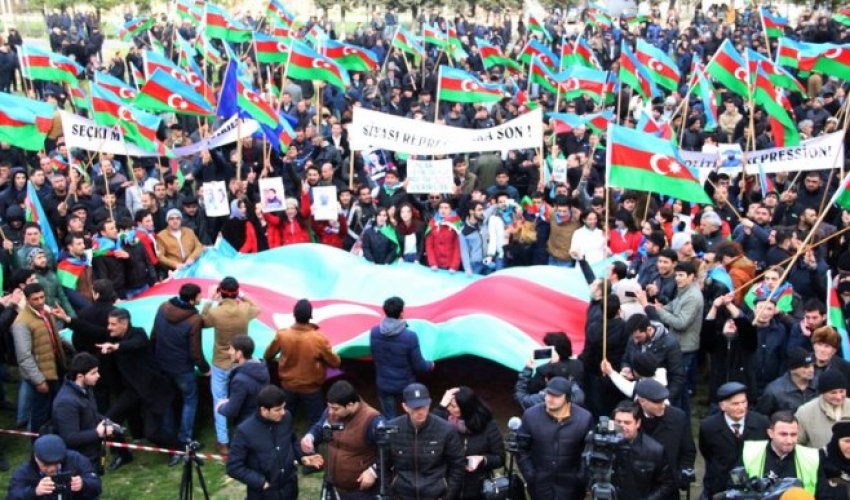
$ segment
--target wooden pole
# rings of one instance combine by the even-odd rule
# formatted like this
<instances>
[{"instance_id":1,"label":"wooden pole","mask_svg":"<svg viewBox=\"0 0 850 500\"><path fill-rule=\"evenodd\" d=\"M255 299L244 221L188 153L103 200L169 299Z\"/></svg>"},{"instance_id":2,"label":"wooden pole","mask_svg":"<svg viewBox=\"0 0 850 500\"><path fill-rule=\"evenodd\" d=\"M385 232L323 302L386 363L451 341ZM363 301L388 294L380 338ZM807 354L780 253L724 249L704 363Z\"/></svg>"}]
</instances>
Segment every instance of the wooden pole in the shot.
<instances>
[{"instance_id":1,"label":"wooden pole","mask_svg":"<svg viewBox=\"0 0 850 500\"><path fill-rule=\"evenodd\" d=\"M440 104L441 82L441 66L438 70L437 81L437 86L435 100L435 110L434 123L438 122L440 110Z\"/></svg>"},{"instance_id":2,"label":"wooden pole","mask_svg":"<svg viewBox=\"0 0 850 500\"><path fill-rule=\"evenodd\" d=\"M603 311L602 324L602 356L603 360L607 360L607 350L608 296L607 287L608 289L608 273L606 272L603 279L602 288ZM608 225L609 209L609 195L610 187L606 182L605 188L604 201L605 205L604 212L604 236L605 248L607 248L610 231Z\"/></svg>"},{"instance_id":3,"label":"wooden pole","mask_svg":"<svg viewBox=\"0 0 850 500\"><path fill-rule=\"evenodd\" d=\"M351 149L350 153L349 166L349 189L354 190L354 177L355 151Z\"/></svg>"},{"instance_id":4,"label":"wooden pole","mask_svg":"<svg viewBox=\"0 0 850 500\"><path fill-rule=\"evenodd\" d=\"M242 122L241 118L237 118L237 164L236 177L237 181L241 184L241 180L242 154L243 141L241 137L241 128Z\"/></svg>"},{"instance_id":5,"label":"wooden pole","mask_svg":"<svg viewBox=\"0 0 850 500\"><path fill-rule=\"evenodd\" d=\"M687 119L688 115L688 102L686 99L684 106L684 110L682 116L682 121L680 127L678 142L679 148L681 149ZM671 114L671 122L673 118Z\"/></svg>"}]
</instances>

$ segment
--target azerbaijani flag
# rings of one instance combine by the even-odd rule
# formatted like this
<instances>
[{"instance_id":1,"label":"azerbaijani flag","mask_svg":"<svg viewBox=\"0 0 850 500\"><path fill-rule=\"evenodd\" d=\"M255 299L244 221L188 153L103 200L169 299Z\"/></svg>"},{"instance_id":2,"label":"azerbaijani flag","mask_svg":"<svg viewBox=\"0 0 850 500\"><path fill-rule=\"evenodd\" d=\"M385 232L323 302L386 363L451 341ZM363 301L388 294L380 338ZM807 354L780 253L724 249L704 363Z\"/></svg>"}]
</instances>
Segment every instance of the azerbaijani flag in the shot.
<instances>
[{"instance_id":1,"label":"azerbaijani flag","mask_svg":"<svg viewBox=\"0 0 850 500\"><path fill-rule=\"evenodd\" d=\"M800 55L803 49L803 44L787 37L781 37L778 43L778 47L776 57L776 64L780 66L787 67L793 69L797 69L799 64Z\"/></svg>"},{"instance_id":2,"label":"azerbaijani flag","mask_svg":"<svg viewBox=\"0 0 850 500\"><path fill-rule=\"evenodd\" d=\"M769 38L778 38L784 36L785 29L789 23L788 19L774 14L766 7L762 6L759 10L762 24Z\"/></svg>"},{"instance_id":3,"label":"azerbaijani flag","mask_svg":"<svg viewBox=\"0 0 850 500\"><path fill-rule=\"evenodd\" d=\"M196 36L195 45L197 51L206 61L215 66L219 66L225 62L220 52L213 46L203 30L199 30Z\"/></svg>"},{"instance_id":4,"label":"azerbaijani flag","mask_svg":"<svg viewBox=\"0 0 850 500\"><path fill-rule=\"evenodd\" d=\"M577 63L586 67L596 69L602 69L588 41L581 35L576 38L573 51L576 63Z\"/></svg>"},{"instance_id":5,"label":"azerbaijani flag","mask_svg":"<svg viewBox=\"0 0 850 500\"><path fill-rule=\"evenodd\" d=\"M844 80L850 80L850 44L837 45L835 44L809 44L811 51L806 50L802 52L799 64L800 71L811 71L820 72L827 75L837 77Z\"/></svg>"},{"instance_id":6,"label":"azerbaijani flag","mask_svg":"<svg viewBox=\"0 0 850 500\"><path fill-rule=\"evenodd\" d=\"M726 38L706 67L706 73L713 79L719 82L731 91L748 99L749 97L749 77L747 67L742 56L734 46L730 39Z\"/></svg>"},{"instance_id":7,"label":"azerbaijani flag","mask_svg":"<svg viewBox=\"0 0 850 500\"><path fill-rule=\"evenodd\" d=\"M677 90L680 78L680 74L678 68L672 59L666 54L658 48L648 43L642 38L638 38L636 46L635 55L637 59L646 69L651 79L660 86L672 92Z\"/></svg>"},{"instance_id":8,"label":"azerbaijani flag","mask_svg":"<svg viewBox=\"0 0 850 500\"><path fill-rule=\"evenodd\" d=\"M608 78L609 72L590 68L582 66L573 66L555 76L561 82L561 88L564 93L564 98L569 99L573 99L583 95L587 95L598 104L605 94L609 79Z\"/></svg>"},{"instance_id":9,"label":"azerbaijani flag","mask_svg":"<svg viewBox=\"0 0 850 500\"><path fill-rule=\"evenodd\" d=\"M850 186L850 175L845 175L841 182L841 183L829 202L828 206L835 204L846 210L850 210L850 192L848 192L848 186Z\"/></svg>"},{"instance_id":10,"label":"azerbaijani flag","mask_svg":"<svg viewBox=\"0 0 850 500\"><path fill-rule=\"evenodd\" d=\"M290 28L293 26L295 19L295 15L286 8L280 0L270 0L266 10L266 16L281 23L282 24Z\"/></svg>"},{"instance_id":11,"label":"azerbaijani flag","mask_svg":"<svg viewBox=\"0 0 850 500\"><path fill-rule=\"evenodd\" d=\"M624 40L621 44L621 54L619 60L620 67L619 72L619 78L622 84L630 86L640 95L646 100L650 100L654 96L658 94L658 90L645 67L639 61L628 45Z\"/></svg>"},{"instance_id":12,"label":"azerbaijani flag","mask_svg":"<svg viewBox=\"0 0 850 500\"><path fill-rule=\"evenodd\" d=\"M596 113L583 115L586 126L598 134L604 133L607 130L608 124L614 122L614 110L608 109L604 111Z\"/></svg>"},{"instance_id":13,"label":"azerbaijani flag","mask_svg":"<svg viewBox=\"0 0 850 500\"><path fill-rule=\"evenodd\" d=\"M76 290L79 279L85 272L89 265L87 260L67 256L57 263L57 278L60 285L71 290Z\"/></svg>"},{"instance_id":14,"label":"azerbaijani flag","mask_svg":"<svg viewBox=\"0 0 850 500\"><path fill-rule=\"evenodd\" d=\"M288 75L293 78L304 80L322 80L343 90L350 84L348 72L331 59L318 53L305 43L297 40L291 40L291 51L288 69Z\"/></svg>"},{"instance_id":15,"label":"azerbaijani flag","mask_svg":"<svg viewBox=\"0 0 850 500\"><path fill-rule=\"evenodd\" d=\"M754 91L754 101L764 107L767 113L771 131L776 147L788 147L800 145L800 136L794 117L793 108L783 89L774 87L762 70L757 76Z\"/></svg>"},{"instance_id":16,"label":"azerbaijani flag","mask_svg":"<svg viewBox=\"0 0 850 500\"><path fill-rule=\"evenodd\" d=\"M307 41L317 49L325 44L329 38L328 34L324 30L319 24L312 24L314 25L310 28L305 37L306 41Z\"/></svg>"},{"instance_id":17,"label":"azerbaijani flag","mask_svg":"<svg viewBox=\"0 0 850 500\"><path fill-rule=\"evenodd\" d=\"M78 81L76 77L84 71L82 67L69 57L42 49L30 43L24 43L21 47L19 55L20 59L20 65L23 77L35 80L44 80L68 83L70 85L76 85Z\"/></svg>"},{"instance_id":18,"label":"azerbaijani flag","mask_svg":"<svg viewBox=\"0 0 850 500\"><path fill-rule=\"evenodd\" d=\"M210 38L220 39L229 42L241 43L250 41L252 36L253 29L236 20L223 8L211 3L206 3L205 17L206 35Z\"/></svg>"},{"instance_id":19,"label":"azerbaijani flag","mask_svg":"<svg viewBox=\"0 0 850 500\"><path fill-rule=\"evenodd\" d=\"M424 43L429 43L441 49L445 49L447 42L446 35L440 31L438 27L433 25L423 24L422 31L422 35Z\"/></svg>"},{"instance_id":20,"label":"azerbaijani flag","mask_svg":"<svg viewBox=\"0 0 850 500\"><path fill-rule=\"evenodd\" d=\"M744 298L744 302L751 310L755 310L755 305L758 300L769 298L776 303L776 308L784 313L789 314L793 312L793 304L792 306L794 292L793 287L790 282L786 282L778 286L777 290L770 290L765 283L759 283L752 286L746 294Z\"/></svg>"},{"instance_id":21,"label":"azerbaijani flag","mask_svg":"<svg viewBox=\"0 0 850 500\"><path fill-rule=\"evenodd\" d=\"M756 73L758 64L774 85L796 92L806 96L806 90L799 81L786 70L769 59L748 47L747 52L748 71L749 69L751 80Z\"/></svg>"},{"instance_id":22,"label":"azerbaijani flag","mask_svg":"<svg viewBox=\"0 0 850 500\"><path fill-rule=\"evenodd\" d=\"M172 112L189 115L204 116L212 115L214 111L204 97L198 93L189 85L179 80L163 70L159 68L144 84L134 103L137 107L154 112Z\"/></svg>"},{"instance_id":23,"label":"azerbaijani flag","mask_svg":"<svg viewBox=\"0 0 850 500\"><path fill-rule=\"evenodd\" d=\"M406 29L399 27L396 32L391 42L391 46L399 49L404 52L412 55L417 58L421 57L425 54L425 50L416 38L409 32Z\"/></svg>"},{"instance_id":24,"label":"azerbaijani flag","mask_svg":"<svg viewBox=\"0 0 850 500\"><path fill-rule=\"evenodd\" d=\"M261 124L273 129L277 127L279 118L274 108L266 101L264 97L242 81L238 76L238 68L239 62L235 60L230 60L222 86L220 103L217 114L220 118L228 119L237 114L244 117L249 117Z\"/></svg>"},{"instance_id":25,"label":"azerbaijani flag","mask_svg":"<svg viewBox=\"0 0 850 500\"><path fill-rule=\"evenodd\" d=\"M190 21L193 25L198 26L202 21L204 16L203 12L204 4L204 0L176 0L176 8L177 16L183 19Z\"/></svg>"},{"instance_id":26,"label":"azerbaijani flag","mask_svg":"<svg viewBox=\"0 0 850 500\"><path fill-rule=\"evenodd\" d=\"M17 147L30 151L38 151L44 148L44 143L46 135L52 127L55 106L48 103L6 93L0 92L0 142L5 142Z\"/></svg>"},{"instance_id":27,"label":"azerbaijani flag","mask_svg":"<svg viewBox=\"0 0 850 500\"><path fill-rule=\"evenodd\" d=\"M842 308L842 300L838 292L837 283L833 279L831 270L827 270L827 305L828 309L827 320L827 324L836 329L840 336L842 353L845 359L850 359L850 341Z\"/></svg>"},{"instance_id":28,"label":"azerbaijani flag","mask_svg":"<svg viewBox=\"0 0 850 500\"><path fill-rule=\"evenodd\" d=\"M538 62L546 66L551 70L555 71L559 68L560 60L547 46L535 39L530 39L520 54L520 61L526 64L531 64L532 58L537 59Z\"/></svg>"},{"instance_id":29,"label":"azerbaijani flag","mask_svg":"<svg viewBox=\"0 0 850 500\"><path fill-rule=\"evenodd\" d=\"M474 76L464 71L446 66L441 64L439 71L438 91L438 98L445 101L466 103L499 102L504 96L504 90L502 85L496 84L484 83Z\"/></svg>"},{"instance_id":30,"label":"azerbaijani flag","mask_svg":"<svg viewBox=\"0 0 850 500\"><path fill-rule=\"evenodd\" d=\"M112 92L122 100L127 103L133 102L138 93L138 91L117 78L105 72L95 72L95 84L102 86Z\"/></svg>"},{"instance_id":31,"label":"azerbaijani flag","mask_svg":"<svg viewBox=\"0 0 850 500\"><path fill-rule=\"evenodd\" d=\"M677 150L669 141L641 132L621 126L610 124L608 130L607 148L608 162L606 185L670 195L682 200L711 205L711 200L702 187L697 174L693 172L679 156Z\"/></svg>"},{"instance_id":32,"label":"azerbaijani flag","mask_svg":"<svg viewBox=\"0 0 850 500\"><path fill-rule=\"evenodd\" d=\"M536 83L546 90L556 94L561 91L561 81L557 76L553 74L549 67L540 63L536 57L533 57L529 66L529 77L532 83Z\"/></svg>"},{"instance_id":33,"label":"azerbaijani flag","mask_svg":"<svg viewBox=\"0 0 850 500\"><path fill-rule=\"evenodd\" d=\"M845 8L840 10L832 16L832 19L841 24L848 26L850 26L850 9ZM845 349L845 356L850 356L850 354Z\"/></svg>"},{"instance_id":34,"label":"azerbaijani flag","mask_svg":"<svg viewBox=\"0 0 850 500\"><path fill-rule=\"evenodd\" d=\"M717 117L718 117L718 96L712 84L705 74L702 67L696 67L690 84L703 105L705 117L704 129L709 131L714 130L718 127Z\"/></svg>"},{"instance_id":35,"label":"azerbaijani flag","mask_svg":"<svg viewBox=\"0 0 850 500\"><path fill-rule=\"evenodd\" d=\"M258 63L266 64L285 63L288 61L290 48L288 43L281 39L256 31L253 34L256 59Z\"/></svg>"},{"instance_id":36,"label":"azerbaijani flag","mask_svg":"<svg viewBox=\"0 0 850 500\"><path fill-rule=\"evenodd\" d=\"M447 33L446 31L447 44L446 51L452 59L457 60L468 57L458 36L457 31L450 21L447 21Z\"/></svg>"},{"instance_id":37,"label":"azerbaijani flag","mask_svg":"<svg viewBox=\"0 0 850 500\"><path fill-rule=\"evenodd\" d=\"M183 69L179 67L167 57L152 50L147 50L142 53L143 67L145 72L146 78L150 78L157 70L161 70L186 84L190 84L190 78Z\"/></svg>"},{"instance_id":38,"label":"azerbaijani flag","mask_svg":"<svg viewBox=\"0 0 850 500\"><path fill-rule=\"evenodd\" d=\"M42 234L42 243L50 249L54 255L59 255L59 249L54 234L35 189L31 181L27 181L27 188L25 202L25 217L27 222L32 222L36 223L40 226Z\"/></svg>"},{"instance_id":39,"label":"azerbaijani flag","mask_svg":"<svg viewBox=\"0 0 850 500\"><path fill-rule=\"evenodd\" d=\"M575 63L575 59L574 48L565 35L561 38L560 57L560 64L559 69L563 70L564 66L569 66Z\"/></svg>"},{"instance_id":40,"label":"azerbaijani flag","mask_svg":"<svg viewBox=\"0 0 850 500\"><path fill-rule=\"evenodd\" d=\"M533 33L538 33L543 36L546 41L552 41L552 36L545 27L544 23L539 20L535 15L529 14L527 22L529 31Z\"/></svg>"},{"instance_id":41,"label":"azerbaijani flag","mask_svg":"<svg viewBox=\"0 0 850 500\"><path fill-rule=\"evenodd\" d=\"M195 52L190 43L186 40L178 33L176 36L179 56L178 60L180 65L185 69L185 73L188 79L188 83L208 101L211 105L216 105L216 94L215 90L204 78L203 71L195 59Z\"/></svg>"},{"instance_id":42,"label":"azerbaijani flag","mask_svg":"<svg viewBox=\"0 0 850 500\"><path fill-rule=\"evenodd\" d=\"M378 68L379 65L377 56L370 50L354 45L329 39L326 41L324 54L344 68L350 71L371 71Z\"/></svg>"},{"instance_id":43,"label":"azerbaijani flag","mask_svg":"<svg viewBox=\"0 0 850 500\"><path fill-rule=\"evenodd\" d=\"M127 22L121 29L118 36L123 41L130 41L136 36L142 34L153 26L155 19L148 17L138 17Z\"/></svg>"},{"instance_id":44,"label":"azerbaijani flag","mask_svg":"<svg viewBox=\"0 0 850 500\"><path fill-rule=\"evenodd\" d=\"M511 58L505 56L500 48L480 38L476 38L476 45L479 50L479 54L482 59L485 69L489 69L495 66L501 65L516 72L521 72L522 68L520 64Z\"/></svg>"}]
</instances>

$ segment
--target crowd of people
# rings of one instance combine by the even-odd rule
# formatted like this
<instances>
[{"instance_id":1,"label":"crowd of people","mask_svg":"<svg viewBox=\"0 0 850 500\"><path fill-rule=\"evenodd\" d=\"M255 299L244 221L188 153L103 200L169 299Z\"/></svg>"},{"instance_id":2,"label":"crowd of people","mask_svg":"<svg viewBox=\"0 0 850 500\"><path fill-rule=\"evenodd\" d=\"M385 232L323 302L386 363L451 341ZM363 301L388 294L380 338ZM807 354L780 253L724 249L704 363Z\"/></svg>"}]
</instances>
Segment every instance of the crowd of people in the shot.
<instances>
[{"instance_id":1,"label":"crowd of people","mask_svg":"<svg viewBox=\"0 0 850 500\"><path fill-rule=\"evenodd\" d=\"M500 66L486 69L475 39L499 45L513 60L536 31L506 10L488 24L459 14L448 20L435 8L414 23L455 29L468 57L453 62L489 81L503 82L508 95L492 104L436 103L437 71L449 56L431 44L418 68L390 43L400 21L394 12L379 13L341 38L375 52L382 70L354 73L348 89L289 79L255 61L252 50L239 51L259 89L262 75L274 74L280 110L292 120L296 138L281 155L255 137L172 160L89 153L67 147L58 115L40 153L0 142L0 206L4 292L0 305L1 376L10 381L9 365L16 365L20 378L17 405L9 401L0 383L0 406L16 411L18 425L43 434L34 444L32 459L14 472L8 498L51 497L67 485L72 498L92 498L101 492L100 475L132 462L133 454L119 448L107 462L100 442L142 437L165 448L180 449L195 438L199 391L197 373L210 377L217 450L227 456L227 473L247 486L248 498L296 498L299 489L296 463L325 470L327 483L344 499L372 498L385 488L395 498L483 498L483 485L514 459L531 498L575 499L600 481L582 457L597 418L610 416L629 448L617 453L611 483L628 498L676 498L698 478L705 499L730 488L730 471L740 465L752 477L795 478L810 496L847 499L850 470L850 364L845 359L847 325L828 318L850 318L850 212L826 203L841 181L836 169L770 173L769 189L757 175L712 173L705 187L714 204L705 206L651 193L606 188L605 141L584 125L565 132L548 123L542 148L452 156L454 192L417 195L406 192L406 154L389 151L351 151L347 131L354 107L475 130L502 124L533 107L585 116L602 110L589 96L564 101ZM518 375L514 397L524 416L505 436L486 401L465 385L448 390L436 407L416 375L434 370L404 318L404 302L395 296L384 303L384 318L369 335L378 398L372 406L344 379L325 388L325 369L340 367L341 359L313 320L310 301L295 304L293 325L279 332L261 355L246 331L260 310L233 277L206 291L189 282L159 307L150 332L136 326L121 304L196 262L219 237L244 254L310 241L352 251L378 266L416 262L437 271L485 275L507 266L550 265L583 269L591 294L584 330L547 333L551 354L542 364L532 358ZM602 68L617 70L621 43L641 38L675 57L682 89L648 103L623 86L615 107L618 122L634 127L644 113L672 123L684 150L707 151L725 142L762 149L774 146L769 114L724 89L717 130L705 131L707 103L686 91L692 61L709 59L725 38L770 58L776 53L775 38L766 46L757 9L698 5L690 22L655 9L640 23L615 22L609 30L571 24L559 9L542 18L554 48L583 32ZM154 39L173 55L174 38L196 39L196 25L164 14L124 52L103 56L103 38L95 18L59 12L48 15L51 48L86 65L83 80L103 71L131 85ZM845 128L846 82L830 75L800 75L809 95L788 94L803 139ZM64 108L72 106L68 88L46 81L19 81L15 74L22 37L12 28L0 47L0 91L16 89ZM850 29L821 11L804 10L784 34L802 41L848 43ZM210 122L177 114L159 133L169 149L199 143L216 127ZM226 181L230 216L207 216L203 188L210 181ZM330 221L314 218L313 187L336 186L339 217ZM259 179L280 176L285 188L282 211L262 211ZM27 221L29 183L44 208L45 221ZM203 357L202 329L213 328L213 360ZM336 39L334 24L311 17L300 33L318 25ZM567 160L566 181L552 180L555 159ZM299 440L294 417L303 415L311 427ZM614 256L600 280L589 269ZM706 463L701 478L694 473L697 449ZM584 350L576 356L570 339L584 336ZM207 72L220 85L226 63ZM836 300L826 301L831 271ZM244 21L254 27L262 16L247 16ZM59 333L71 329L71 346Z\"/></svg>"}]
</instances>

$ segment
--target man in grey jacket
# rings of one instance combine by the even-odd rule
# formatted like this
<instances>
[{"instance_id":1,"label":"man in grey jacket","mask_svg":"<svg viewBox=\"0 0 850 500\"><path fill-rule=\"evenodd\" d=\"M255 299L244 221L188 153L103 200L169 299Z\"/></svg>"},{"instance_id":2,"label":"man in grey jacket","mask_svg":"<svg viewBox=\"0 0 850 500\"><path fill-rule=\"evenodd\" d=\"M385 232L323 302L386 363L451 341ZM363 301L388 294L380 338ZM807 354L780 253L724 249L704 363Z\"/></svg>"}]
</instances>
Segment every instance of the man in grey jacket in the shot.
<instances>
[{"instance_id":1,"label":"man in grey jacket","mask_svg":"<svg viewBox=\"0 0 850 500\"><path fill-rule=\"evenodd\" d=\"M483 203L474 200L468 207L468 213L460 232L461 254L462 265L467 276L474 274L486 275L493 271L494 267L489 265L493 260L487 257L488 233L483 224L485 216Z\"/></svg>"},{"instance_id":2,"label":"man in grey jacket","mask_svg":"<svg viewBox=\"0 0 850 500\"><path fill-rule=\"evenodd\" d=\"M659 321L665 325L678 341L682 354L682 364L685 368L687 378L685 387L676 400L671 402L689 415L689 394L695 390L695 383L697 356L699 348L704 304L703 297L695 281L696 277L696 268L689 262L680 262L675 267L675 278L677 286L677 296L664 306L659 303L649 303L644 292L638 293L638 301L644 306L647 316L652 320Z\"/></svg>"}]
</instances>

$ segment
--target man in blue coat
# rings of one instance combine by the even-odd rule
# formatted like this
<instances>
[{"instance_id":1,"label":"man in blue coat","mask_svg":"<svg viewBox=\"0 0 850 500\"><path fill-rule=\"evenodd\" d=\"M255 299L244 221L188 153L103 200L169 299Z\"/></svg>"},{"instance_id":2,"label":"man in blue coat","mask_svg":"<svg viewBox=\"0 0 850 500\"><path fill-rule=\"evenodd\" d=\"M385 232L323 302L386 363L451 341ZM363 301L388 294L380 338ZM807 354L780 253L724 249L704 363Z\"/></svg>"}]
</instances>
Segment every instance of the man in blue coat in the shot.
<instances>
[{"instance_id":1,"label":"man in blue coat","mask_svg":"<svg viewBox=\"0 0 850 500\"><path fill-rule=\"evenodd\" d=\"M397 416L397 410L404 388L415 381L415 373L422 373L430 371L434 368L434 363L423 358L416 333L407 328L407 324L403 319L404 301L398 297L391 297L384 302L383 309L386 316L379 325L372 328L370 335L370 345L376 372L376 383L382 413L388 420Z\"/></svg>"}]
</instances>

